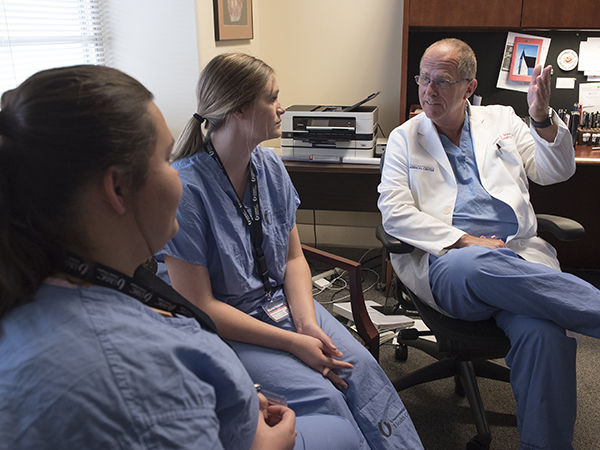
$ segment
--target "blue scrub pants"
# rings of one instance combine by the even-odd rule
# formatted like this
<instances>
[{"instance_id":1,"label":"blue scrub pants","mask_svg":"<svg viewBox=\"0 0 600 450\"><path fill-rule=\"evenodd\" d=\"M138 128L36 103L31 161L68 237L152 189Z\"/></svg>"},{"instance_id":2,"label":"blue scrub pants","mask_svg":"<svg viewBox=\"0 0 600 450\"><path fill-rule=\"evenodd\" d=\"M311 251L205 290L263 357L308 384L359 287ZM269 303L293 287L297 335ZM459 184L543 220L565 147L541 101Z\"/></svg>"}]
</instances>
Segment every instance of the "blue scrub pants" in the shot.
<instances>
[{"instance_id":1,"label":"blue scrub pants","mask_svg":"<svg viewBox=\"0 0 600 450\"><path fill-rule=\"evenodd\" d=\"M481 320L494 317L499 327L503 329L512 344L505 363L511 368L511 383L517 404L516 413L520 435L520 450L540 449L553 450L572 450L573 429L576 416L576 375L575 371L576 341L565 334L567 329L594 337L600 338L600 291L576 276L560 272L542 265L525 261L508 249L491 249L479 245L450 251L430 264L430 284L437 304L451 316L465 320Z\"/></svg>"},{"instance_id":2,"label":"blue scrub pants","mask_svg":"<svg viewBox=\"0 0 600 450\"><path fill-rule=\"evenodd\" d=\"M355 428L351 440L355 440L361 450L403 449L418 450L423 448L409 415L392 384L375 359L349 332L341 323L319 304L315 302L318 323L343 354L343 360L351 363L355 368L335 371L350 387L340 391L327 379L289 353L268 348L230 341L252 379L266 390L285 396L289 405L301 420L306 414L318 414L342 416ZM314 425L314 439L318 439L318 433L335 443L337 438L325 424L317 421ZM290 331L296 331L291 318L276 324L265 316L259 319Z\"/></svg>"},{"instance_id":3,"label":"blue scrub pants","mask_svg":"<svg viewBox=\"0 0 600 450\"><path fill-rule=\"evenodd\" d=\"M294 450L360 450L359 440L354 427L347 419L338 416L318 414L313 414L296 417L296 425L297 435Z\"/></svg>"}]
</instances>

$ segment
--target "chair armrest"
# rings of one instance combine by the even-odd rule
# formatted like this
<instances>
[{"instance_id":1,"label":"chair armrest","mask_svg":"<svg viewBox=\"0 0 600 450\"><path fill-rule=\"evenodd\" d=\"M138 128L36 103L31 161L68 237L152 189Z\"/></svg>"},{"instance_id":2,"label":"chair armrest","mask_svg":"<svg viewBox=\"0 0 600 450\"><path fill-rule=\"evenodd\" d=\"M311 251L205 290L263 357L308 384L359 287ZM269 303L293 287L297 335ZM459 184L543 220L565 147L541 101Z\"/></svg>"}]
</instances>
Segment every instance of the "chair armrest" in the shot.
<instances>
[{"instance_id":1,"label":"chair armrest","mask_svg":"<svg viewBox=\"0 0 600 450\"><path fill-rule=\"evenodd\" d=\"M576 221L568 218L546 214L537 214L538 228L538 232L549 232L553 234L561 241L575 241L582 238L585 233L584 227ZM402 241L385 232L382 225L378 225L376 229L376 237L383 245L388 252L397 254L410 253L415 247Z\"/></svg>"},{"instance_id":2,"label":"chair armrest","mask_svg":"<svg viewBox=\"0 0 600 450\"><path fill-rule=\"evenodd\" d=\"M376 229L376 235L377 239L381 242L386 250L390 253L397 254L410 253L414 248L413 246L402 241L394 237L386 232L385 231L382 225L378 225Z\"/></svg>"},{"instance_id":3,"label":"chair armrest","mask_svg":"<svg viewBox=\"0 0 600 450\"><path fill-rule=\"evenodd\" d=\"M333 267L337 267L347 271L349 275L350 300L354 323L356 324L358 334L365 342L366 347L377 361L379 356L379 332L372 322L368 314L364 300L362 285L362 272L360 263L308 246L302 245L303 252L306 258L321 262Z\"/></svg>"},{"instance_id":4,"label":"chair armrest","mask_svg":"<svg viewBox=\"0 0 600 450\"><path fill-rule=\"evenodd\" d=\"M545 214L537 214L536 216L538 224L538 232L542 232L547 231L555 235L560 241L575 241L583 237L585 233L585 230L583 226L574 220L558 216Z\"/></svg>"}]
</instances>

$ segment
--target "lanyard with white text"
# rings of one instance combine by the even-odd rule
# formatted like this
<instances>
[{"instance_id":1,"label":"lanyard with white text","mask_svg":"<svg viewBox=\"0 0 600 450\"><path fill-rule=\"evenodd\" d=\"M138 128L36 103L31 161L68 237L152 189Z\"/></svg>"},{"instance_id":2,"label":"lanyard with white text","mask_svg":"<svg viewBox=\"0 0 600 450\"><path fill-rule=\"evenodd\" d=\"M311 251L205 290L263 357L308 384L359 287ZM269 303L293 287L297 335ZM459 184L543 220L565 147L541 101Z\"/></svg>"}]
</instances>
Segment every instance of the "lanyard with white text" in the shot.
<instances>
[{"instance_id":1,"label":"lanyard with white text","mask_svg":"<svg viewBox=\"0 0 600 450\"><path fill-rule=\"evenodd\" d=\"M69 255L65 261L64 270L67 274L92 284L113 289L123 293L140 301L148 306L164 311L169 312L174 315L179 315L196 319L202 327L217 334L216 326L209 316L182 296L166 283L141 266L137 268L133 278L102 264L84 260L76 255Z\"/></svg>"},{"instance_id":2,"label":"lanyard with white text","mask_svg":"<svg viewBox=\"0 0 600 450\"><path fill-rule=\"evenodd\" d=\"M258 183L255 168L251 161L249 164L250 176L251 202L252 201L251 207L252 215L247 211L235 189L219 156L215 150L209 138L207 138L205 144L205 150L215 161L219 168L226 177L232 187L235 196L234 200L238 210L249 229L254 249L254 253L258 271L266 293L270 299L272 291L272 286L269 279L268 270L266 259L262 246L263 238L263 233L261 221L261 211L259 199Z\"/></svg>"}]
</instances>

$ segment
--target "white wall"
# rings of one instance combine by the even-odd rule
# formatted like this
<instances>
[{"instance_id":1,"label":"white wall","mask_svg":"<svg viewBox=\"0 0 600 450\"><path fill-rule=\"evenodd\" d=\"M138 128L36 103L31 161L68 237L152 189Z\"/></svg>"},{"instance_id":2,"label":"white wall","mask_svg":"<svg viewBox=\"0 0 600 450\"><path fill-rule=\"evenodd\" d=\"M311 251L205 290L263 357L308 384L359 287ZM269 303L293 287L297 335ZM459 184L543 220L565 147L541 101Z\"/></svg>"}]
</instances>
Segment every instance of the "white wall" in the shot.
<instances>
[{"instance_id":1,"label":"white wall","mask_svg":"<svg viewBox=\"0 0 600 450\"><path fill-rule=\"evenodd\" d=\"M371 104L379 106L380 123L386 135L399 124L401 48L403 4L401 0L254 0L254 39L214 42L213 0L196 0L199 58L201 68L217 54L222 52L239 51L261 58L276 70L282 104L286 106L294 104L352 104L377 90L382 92Z\"/></svg>"},{"instance_id":2,"label":"white wall","mask_svg":"<svg viewBox=\"0 0 600 450\"><path fill-rule=\"evenodd\" d=\"M228 51L241 51L261 58L275 69L280 89L280 98L284 106L295 104L351 104L378 90L382 92L371 104L379 106L379 120L386 137L399 121L401 49L403 0L254 0L254 40L214 42L214 33L212 0L196 0L200 66L204 65L216 54ZM374 235L374 227L382 221L378 213L354 213L299 210L297 217L302 242L315 243L314 231L316 227L316 242L320 244L347 245L370 247L380 246ZM278 142L269 141L268 145L278 145Z\"/></svg>"},{"instance_id":3,"label":"white wall","mask_svg":"<svg viewBox=\"0 0 600 450\"><path fill-rule=\"evenodd\" d=\"M296 104L350 105L376 91L382 92L370 103L379 107L379 122L386 136L399 122L401 50L403 0L259 0L261 12L259 21L260 41L260 57L276 70L282 104L286 106ZM374 247L381 246L375 237L375 228L381 221L381 214L320 211L313 212L300 210L297 216L298 227L302 241L308 244L323 244Z\"/></svg>"},{"instance_id":4,"label":"white wall","mask_svg":"<svg viewBox=\"0 0 600 450\"><path fill-rule=\"evenodd\" d=\"M374 92L382 92L371 104L379 106L380 123L386 135L399 123L401 49L403 1L399 0L259 0L261 11L259 23L261 57L276 70L283 104L320 104L343 105L352 104Z\"/></svg>"},{"instance_id":5,"label":"white wall","mask_svg":"<svg viewBox=\"0 0 600 450\"><path fill-rule=\"evenodd\" d=\"M156 104L162 111L174 139L179 135L185 124L196 110L195 89L199 74L198 51L194 0L177 0L173 1L155 0L108 0L107 17L107 65L117 68L139 80L143 84L154 94Z\"/></svg>"},{"instance_id":6,"label":"white wall","mask_svg":"<svg viewBox=\"0 0 600 450\"><path fill-rule=\"evenodd\" d=\"M253 0L254 39L215 42L213 11L213 0L108 0L111 8L109 39L112 56L108 64L121 69L137 78L153 92L175 138L195 110L195 88L199 72L215 55L224 52L243 52L261 58L275 69L281 91L280 98L284 106L295 104L351 104L376 91L382 92L371 104L379 106L379 121L386 136L399 122L401 44L403 0ZM316 219L317 242L321 244L378 246L373 229L381 221L378 213L339 213L327 211L299 211L298 222L301 238L306 243L315 243L313 215ZM278 145L277 141L270 141L267 145Z\"/></svg>"},{"instance_id":7,"label":"white wall","mask_svg":"<svg viewBox=\"0 0 600 450\"><path fill-rule=\"evenodd\" d=\"M153 91L172 131L175 136L195 109L195 87L200 70L215 55L222 52L241 51L262 58L276 70L283 104L351 104L375 91L382 92L372 103L380 108L380 123L386 135L398 124L399 111L401 44L403 4L402 0L254 0L254 39L216 42L214 37L213 0L108 0L108 29L109 65L119 68L139 79Z\"/></svg>"},{"instance_id":8,"label":"white wall","mask_svg":"<svg viewBox=\"0 0 600 450\"><path fill-rule=\"evenodd\" d=\"M256 57L261 59L261 35L258 23L260 19L261 0L253 0L254 39L247 40L215 41L214 23L213 14L213 0L195 0L196 8L197 36L198 40L200 68L203 68L212 58L218 54L228 52L242 52Z\"/></svg>"}]
</instances>

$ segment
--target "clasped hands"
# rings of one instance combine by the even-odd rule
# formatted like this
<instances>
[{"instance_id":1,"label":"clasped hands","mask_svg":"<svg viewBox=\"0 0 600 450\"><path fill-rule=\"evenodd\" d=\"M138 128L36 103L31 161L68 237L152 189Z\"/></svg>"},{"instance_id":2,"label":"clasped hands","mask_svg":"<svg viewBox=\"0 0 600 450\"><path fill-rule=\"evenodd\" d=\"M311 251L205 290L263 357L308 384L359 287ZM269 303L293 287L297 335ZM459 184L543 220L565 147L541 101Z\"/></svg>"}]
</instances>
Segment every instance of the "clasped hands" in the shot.
<instances>
[{"instance_id":1,"label":"clasped hands","mask_svg":"<svg viewBox=\"0 0 600 450\"><path fill-rule=\"evenodd\" d=\"M467 234L463 234L456 243L447 249L456 248L461 248L470 246L474 245L485 246L494 249L503 248L507 247L504 241L493 236L489 238L482 236L478 237Z\"/></svg>"},{"instance_id":2,"label":"clasped hands","mask_svg":"<svg viewBox=\"0 0 600 450\"><path fill-rule=\"evenodd\" d=\"M317 323L308 323L297 329L295 344L290 352L310 367L317 371L334 383L340 389L344 389L348 388L347 383L332 371L335 369L353 369L351 364L334 358L340 358L344 355L337 348L329 336L319 327Z\"/></svg>"}]
</instances>

